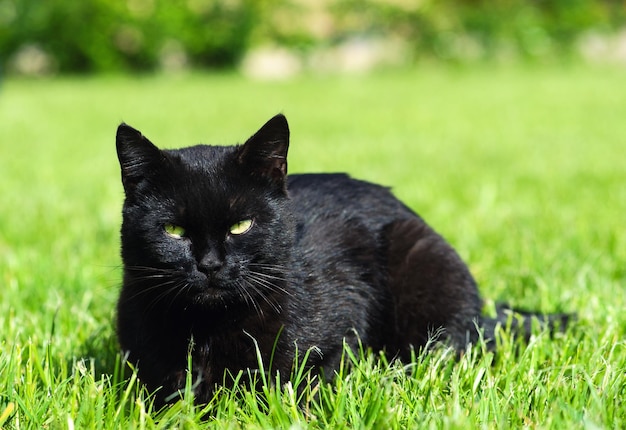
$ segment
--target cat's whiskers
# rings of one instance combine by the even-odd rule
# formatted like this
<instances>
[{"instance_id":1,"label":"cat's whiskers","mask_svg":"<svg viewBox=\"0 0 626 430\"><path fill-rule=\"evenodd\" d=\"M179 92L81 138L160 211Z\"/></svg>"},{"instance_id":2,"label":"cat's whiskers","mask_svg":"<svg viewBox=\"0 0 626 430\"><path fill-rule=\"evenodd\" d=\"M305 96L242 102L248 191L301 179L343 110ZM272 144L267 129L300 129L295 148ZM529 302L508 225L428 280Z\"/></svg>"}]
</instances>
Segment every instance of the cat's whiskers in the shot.
<instances>
[{"instance_id":1,"label":"cat's whiskers","mask_svg":"<svg viewBox=\"0 0 626 430\"><path fill-rule=\"evenodd\" d=\"M165 299L171 298L173 299L169 300L169 307L171 307L173 300L182 290L184 283L180 280L173 280L166 283L161 284L161 290L165 285L170 285L169 287L164 289L152 299L148 307L150 309L154 308L157 304L161 302ZM176 292L172 298L172 293L175 291Z\"/></svg>"},{"instance_id":2,"label":"cat's whiskers","mask_svg":"<svg viewBox=\"0 0 626 430\"><path fill-rule=\"evenodd\" d=\"M286 293L285 289L259 276L259 273L250 271L243 279L251 289L252 289L269 305L276 314L280 314L282 307L278 301L271 298L268 292L281 293Z\"/></svg>"},{"instance_id":3,"label":"cat's whiskers","mask_svg":"<svg viewBox=\"0 0 626 430\"><path fill-rule=\"evenodd\" d=\"M287 271L287 269L285 266L281 265L265 263L251 262L250 262L246 264L250 267L256 267L277 272L281 274Z\"/></svg>"},{"instance_id":4,"label":"cat's whiskers","mask_svg":"<svg viewBox=\"0 0 626 430\"><path fill-rule=\"evenodd\" d=\"M253 297L248 290L254 291L256 296L260 297L276 314L280 313L281 309L279 305L270 300L265 293L251 282L245 278L243 280L246 284L245 288L252 300L257 314L261 320L265 320L265 314L262 308Z\"/></svg>"},{"instance_id":5,"label":"cat's whiskers","mask_svg":"<svg viewBox=\"0 0 626 430\"><path fill-rule=\"evenodd\" d=\"M127 298L132 300L144 295L153 293L156 290L160 290L169 285L175 284L179 281L171 279L157 284L152 284L148 287L140 288L130 296ZM140 283L138 279L135 281L126 285L135 285ZM169 287L167 291L170 291Z\"/></svg>"},{"instance_id":6,"label":"cat's whiskers","mask_svg":"<svg viewBox=\"0 0 626 430\"><path fill-rule=\"evenodd\" d=\"M251 278L259 285L265 289L273 292L280 293L284 294L288 296L293 297L293 293L281 286L271 280L284 281L284 278L276 277L262 273L253 271L250 271Z\"/></svg>"},{"instance_id":7,"label":"cat's whiskers","mask_svg":"<svg viewBox=\"0 0 626 430\"><path fill-rule=\"evenodd\" d=\"M147 305L145 311L149 311L153 309L160 303L167 299L169 307L171 307L176 298L186 289L189 287L189 283L184 280L185 278L183 273L177 270L156 268L145 266L131 266L126 269L135 275L130 279L126 278L126 286L139 286L138 290L128 297L129 300L134 300L145 295L152 295L150 302ZM145 281L150 281L149 286L145 286ZM154 283L158 278L163 282Z\"/></svg>"},{"instance_id":8,"label":"cat's whiskers","mask_svg":"<svg viewBox=\"0 0 626 430\"><path fill-rule=\"evenodd\" d=\"M251 272L261 277L269 279L281 281L285 281L286 279L286 277L282 276L274 275L256 271L252 270Z\"/></svg>"},{"instance_id":9,"label":"cat's whiskers","mask_svg":"<svg viewBox=\"0 0 626 430\"><path fill-rule=\"evenodd\" d=\"M190 283L188 282L180 282L177 286L171 289L167 292L167 296L168 295L176 288L176 292L173 296L169 302L168 311L172 306L175 301L176 301L177 297L190 287Z\"/></svg>"},{"instance_id":10,"label":"cat's whiskers","mask_svg":"<svg viewBox=\"0 0 626 430\"><path fill-rule=\"evenodd\" d=\"M135 285L141 286L127 299L134 300L146 295L152 296L145 310L149 311L167 300L168 307L172 306L176 299L190 287L183 272L177 270L157 268L145 266L133 266L126 269L135 275L127 279L125 284L129 287ZM276 299L271 297L273 293L292 295L289 291L278 284L286 279L283 275L284 267L276 265L256 263L252 263L248 266L254 266L255 270L248 270L246 276L235 283L238 292L249 308L253 309L260 319L265 319L264 309L258 302L259 298L267 304L275 314L279 314L282 308ZM146 287L145 281L151 281ZM161 280L163 282L153 283L157 280Z\"/></svg>"},{"instance_id":11,"label":"cat's whiskers","mask_svg":"<svg viewBox=\"0 0 626 430\"><path fill-rule=\"evenodd\" d=\"M254 291L258 292L259 291L244 278L240 280L248 285L244 285L239 281L236 282L236 287L239 292L248 306L249 307L254 307L255 311L261 320L264 320L265 318L263 311L250 292L247 287L251 287Z\"/></svg>"},{"instance_id":12,"label":"cat's whiskers","mask_svg":"<svg viewBox=\"0 0 626 430\"><path fill-rule=\"evenodd\" d=\"M285 274L288 270L284 267L285 266L261 263L249 263L248 268L249 272L263 287L275 292L279 292L289 296L293 296L293 293L282 287L275 282L276 281L281 283L287 280Z\"/></svg>"},{"instance_id":13,"label":"cat's whiskers","mask_svg":"<svg viewBox=\"0 0 626 430\"><path fill-rule=\"evenodd\" d=\"M170 269L160 268L148 266L128 266L127 265L126 270L130 272L141 272L141 271L145 272L158 273L167 274L171 274L171 273L176 270Z\"/></svg>"}]
</instances>

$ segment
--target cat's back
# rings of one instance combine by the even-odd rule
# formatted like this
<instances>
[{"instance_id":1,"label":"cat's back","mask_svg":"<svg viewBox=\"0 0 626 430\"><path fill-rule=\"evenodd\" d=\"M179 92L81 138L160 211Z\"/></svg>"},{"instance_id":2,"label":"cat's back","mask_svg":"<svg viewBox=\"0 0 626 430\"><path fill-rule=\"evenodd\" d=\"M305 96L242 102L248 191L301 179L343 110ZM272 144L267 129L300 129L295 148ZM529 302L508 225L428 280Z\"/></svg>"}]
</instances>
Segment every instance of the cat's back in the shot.
<instances>
[{"instance_id":1,"label":"cat's back","mask_svg":"<svg viewBox=\"0 0 626 430\"><path fill-rule=\"evenodd\" d=\"M293 211L300 215L299 219L337 218L348 219L361 222L369 228L377 229L394 220L415 217L415 213L396 198L388 188L364 181L354 179L344 173L335 173L331 174L310 174L290 175L288 183L288 191L293 203Z\"/></svg>"}]
</instances>

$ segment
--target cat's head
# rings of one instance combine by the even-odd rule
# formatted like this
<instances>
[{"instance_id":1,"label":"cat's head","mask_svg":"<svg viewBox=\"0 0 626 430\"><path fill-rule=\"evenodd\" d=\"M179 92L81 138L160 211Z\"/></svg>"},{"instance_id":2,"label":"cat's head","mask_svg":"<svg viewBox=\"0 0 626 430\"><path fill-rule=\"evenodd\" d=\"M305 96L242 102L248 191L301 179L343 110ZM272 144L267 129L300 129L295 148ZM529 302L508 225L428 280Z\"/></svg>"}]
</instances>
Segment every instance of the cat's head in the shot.
<instances>
[{"instance_id":1,"label":"cat's head","mask_svg":"<svg viewBox=\"0 0 626 430\"><path fill-rule=\"evenodd\" d=\"M124 291L128 298L169 306L174 302L187 306L226 306L239 303L256 309L264 304L276 304L274 297L284 292L283 285L294 235L294 226L286 188L287 158L289 131L285 117L277 114L241 146L213 146L201 145L175 150L160 150L138 131L125 124L119 125L116 143L125 194L122 229L122 257L125 269Z\"/></svg>"}]
</instances>

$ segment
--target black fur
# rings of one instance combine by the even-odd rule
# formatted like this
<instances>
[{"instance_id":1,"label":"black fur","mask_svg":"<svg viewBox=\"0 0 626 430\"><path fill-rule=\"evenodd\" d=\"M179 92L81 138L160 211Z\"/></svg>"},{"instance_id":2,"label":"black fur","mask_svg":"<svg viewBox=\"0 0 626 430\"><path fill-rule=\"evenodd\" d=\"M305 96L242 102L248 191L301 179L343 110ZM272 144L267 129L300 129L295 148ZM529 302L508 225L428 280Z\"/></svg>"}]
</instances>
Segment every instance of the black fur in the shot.
<instances>
[{"instance_id":1,"label":"black fur","mask_svg":"<svg viewBox=\"0 0 626 430\"><path fill-rule=\"evenodd\" d=\"M481 317L482 303L474 280L455 250L419 217L383 187L353 179L343 174L287 175L288 124L283 115L272 118L243 145L223 147L201 145L177 150L160 150L130 126L121 124L117 133L117 149L126 196L121 234L124 281L118 305L118 335L121 346L139 368L139 375L150 390L157 390L160 402L171 400L184 385L190 350L193 364L193 378L199 378L195 391L197 402L208 402L216 384L224 382L224 373L258 368L256 344L263 360L288 379L295 356L313 348L308 364L331 374L340 364L344 341L356 348L358 343L408 360L412 348L420 348L436 336L459 350L478 339L477 325L482 326L488 338L493 336L496 324L508 318L503 309L494 320ZM229 227L248 218L254 223L244 234L230 234ZM184 226L185 234L179 238L167 234L165 225ZM519 327L528 334L530 314Z\"/></svg>"}]
</instances>

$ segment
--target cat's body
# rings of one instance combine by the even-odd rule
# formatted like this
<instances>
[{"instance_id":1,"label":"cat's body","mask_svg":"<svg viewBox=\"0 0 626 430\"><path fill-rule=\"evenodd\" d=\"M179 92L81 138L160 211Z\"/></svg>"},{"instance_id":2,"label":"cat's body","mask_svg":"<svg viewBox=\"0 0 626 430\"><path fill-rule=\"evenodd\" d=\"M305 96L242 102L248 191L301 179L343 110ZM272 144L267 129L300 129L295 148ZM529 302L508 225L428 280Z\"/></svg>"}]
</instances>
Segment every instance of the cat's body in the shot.
<instances>
[{"instance_id":1,"label":"cat's body","mask_svg":"<svg viewBox=\"0 0 626 430\"><path fill-rule=\"evenodd\" d=\"M223 383L226 373L258 368L257 347L264 363L288 379L295 358L313 348L308 364L331 374L339 364L345 343L355 348L359 340L364 346L407 359L412 348L420 348L436 336L459 349L478 338L477 325L492 333L497 320L481 318L481 301L473 278L453 248L385 188L339 175L286 175L286 159L289 136L286 120L279 114L243 145L228 147L200 146L161 152L135 130L123 124L118 130L117 145L126 195L122 233L122 255L124 263L124 283L118 305L118 336L122 347L139 369L139 375L151 391L161 387L158 397L161 401L171 400L184 387L190 351L197 402L209 401L215 385Z\"/></svg>"}]
</instances>

